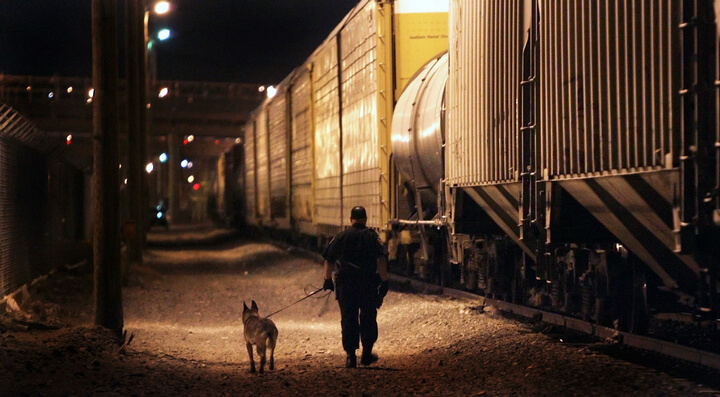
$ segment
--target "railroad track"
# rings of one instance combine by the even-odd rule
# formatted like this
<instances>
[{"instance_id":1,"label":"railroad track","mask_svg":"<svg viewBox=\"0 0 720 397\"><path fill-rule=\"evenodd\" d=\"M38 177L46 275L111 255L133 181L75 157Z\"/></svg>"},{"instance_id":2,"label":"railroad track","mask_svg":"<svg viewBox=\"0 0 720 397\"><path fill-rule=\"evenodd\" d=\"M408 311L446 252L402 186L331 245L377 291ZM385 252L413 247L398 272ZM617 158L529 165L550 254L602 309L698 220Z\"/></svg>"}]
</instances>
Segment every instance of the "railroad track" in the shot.
<instances>
[{"instance_id":1,"label":"railroad track","mask_svg":"<svg viewBox=\"0 0 720 397\"><path fill-rule=\"evenodd\" d=\"M656 353L666 356L711 368L720 371L720 354L710 352L647 336L632 334L571 317L538 309L489 298L461 290L440 287L436 285L405 277L394 274L388 274L389 278L393 281L408 284L419 290L433 290L444 295L467 300L476 301L483 306L494 306L505 312L562 327L589 335L597 337L603 340L611 339L622 345Z\"/></svg>"}]
</instances>

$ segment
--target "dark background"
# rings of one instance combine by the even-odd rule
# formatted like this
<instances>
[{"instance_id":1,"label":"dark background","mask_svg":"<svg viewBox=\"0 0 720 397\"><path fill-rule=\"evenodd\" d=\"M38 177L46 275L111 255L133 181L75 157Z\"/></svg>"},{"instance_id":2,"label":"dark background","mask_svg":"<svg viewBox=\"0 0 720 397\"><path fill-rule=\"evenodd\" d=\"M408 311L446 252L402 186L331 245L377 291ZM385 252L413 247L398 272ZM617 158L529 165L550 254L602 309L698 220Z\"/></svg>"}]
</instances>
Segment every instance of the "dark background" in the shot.
<instances>
[{"instance_id":1,"label":"dark background","mask_svg":"<svg viewBox=\"0 0 720 397\"><path fill-rule=\"evenodd\" d=\"M214 81L271 84L278 83L309 56L359 0L172 0L172 12L162 16L151 16L151 34L166 26L173 32L170 39L156 44L158 60L158 80ZM91 0L0 0L0 73L15 75L90 77L92 68L91 25ZM119 20L119 50L121 74L124 63L124 20ZM118 0L119 17L124 17L125 0Z\"/></svg>"}]
</instances>

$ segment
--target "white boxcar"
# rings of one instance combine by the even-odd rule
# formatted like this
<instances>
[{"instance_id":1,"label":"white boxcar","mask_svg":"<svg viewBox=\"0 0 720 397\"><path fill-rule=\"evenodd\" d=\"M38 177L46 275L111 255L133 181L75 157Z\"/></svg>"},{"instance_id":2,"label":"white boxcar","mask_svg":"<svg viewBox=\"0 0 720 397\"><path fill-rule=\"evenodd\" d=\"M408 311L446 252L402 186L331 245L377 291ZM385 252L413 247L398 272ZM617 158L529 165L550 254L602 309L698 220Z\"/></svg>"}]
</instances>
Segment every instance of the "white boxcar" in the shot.
<instances>
[{"instance_id":1,"label":"white boxcar","mask_svg":"<svg viewBox=\"0 0 720 397\"><path fill-rule=\"evenodd\" d=\"M311 82L308 67L300 67L296 72L291 84L291 162L291 204L292 218L298 231L305 234L316 235L316 229L313 224L313 210L314 206L313 191L313 142L312 125Z\"/></svg>"},{"instance_id":2,"label":"white boxcar","mask_svg":"<svg viewBox=\"0 0 720 397\"><path fill-rule=\"evenodd\" d=\"M244 138L243 142L244 154L244 165L245 177L244 181L245 205L245 219L248 224L257 224L256 209L256 172L255 149L254 124L252 120L244 126Z\"/></svg>"},{"instance_id":3,"label":"white boxcar","mask_svg":"<svg viewBox=\"0 0 720 397\"><path fill-rule=\"evenodd\" d=\"M264 105L257 111L257 116L254 120L255 154L256 177L255 181L256 191L256 216L257 220L260 224L267 225L270 223L270 208L269 204L270 194L269 165L268 127L267 122L266 104Z\"/></svg>"},{"instance_id":4,"label":"white boxcar","mask_svg":"<svg viewBox=\"0 0 720 397\"><path fill-rule=\"evenodd\" d=\"M269 158L270 206L270 215L273 225L281 229L290 229L290 223L288 186L289 182L288 131L288 103L286 93L287 84L281 83L278 87L275 95L269 102L267 106Z\"/></svg>"},{"instance_id":5,"label":"white boxcar","mask_svg":"<svg viewBox=\"0 0 720 397\"><path fill-rule=\"evenodd\" d=\"M341 154L340 139L340 111L338 84L338 71L337 40L333 36L318 51L314 57L313 80L314 91L313 98L315 112L315 167L314 171L315 185L315 222L320 226L342 226Z\"/></svg>"},{"instance_id":6,"label":"white boxcar","mask_svg":"<svg viewBox=\"0 0 720 397\"><path fill-rule=\"evenodd\" d=\"M369 227L381 227L380 216L380 170L378 160L377 83L377 45L376 41L377 31L374 2L369 2L350 18L340 34L340 40L342 111L342 138L343 204L342 220L347 223L352 207L360 205L367 209Z\"/></svg>"}]
</instances>

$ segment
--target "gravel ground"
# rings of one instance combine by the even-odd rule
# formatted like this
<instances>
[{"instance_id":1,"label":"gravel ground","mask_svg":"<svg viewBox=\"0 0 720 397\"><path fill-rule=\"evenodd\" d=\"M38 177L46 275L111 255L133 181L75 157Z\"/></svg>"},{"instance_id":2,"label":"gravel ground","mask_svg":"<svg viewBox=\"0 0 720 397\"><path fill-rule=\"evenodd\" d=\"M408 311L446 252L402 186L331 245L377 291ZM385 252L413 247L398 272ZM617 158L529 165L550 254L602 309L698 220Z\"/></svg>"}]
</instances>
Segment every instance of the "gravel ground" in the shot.
<instances>
[{"instance_id":1,"label":"gravel ground","mask_svg":"<svg viewBox=\"0 0 720 397\"><path fill-rule=\"evenodd\" d=\"M396 285L388 295L378 317L380 336L375 349L381 360L369 367L346 369L340 339L340 315L334 296L321 293L272 316L280 332L275 357L276 369L261 375L249 373L249 362L243 340L241 316L243 302L257 301L261 316L279 310L322 285L322 267L316 259L269 244L224 238L220 245L153 246L146 252L145 267L133 269L128 287L123 290L125 329L135 337L121 349L106 330L91 328L90 293L93 285L89 267L60 272L30 290L33 297L24 314L67 325L57 330L8 331L0 335L0 396L31 395L260 395L286 396L303 395L389 395L530 396L561 395L720 396L720 390L654 367L641 366L603 353L608 347L602 343L564 343L528 324L496 315L492 308L478 308L476 302L406 291ZM203 237L203 231L151 235L151 241L163 243L181 238L188 244Z\"/></svg>"}]
</instances>

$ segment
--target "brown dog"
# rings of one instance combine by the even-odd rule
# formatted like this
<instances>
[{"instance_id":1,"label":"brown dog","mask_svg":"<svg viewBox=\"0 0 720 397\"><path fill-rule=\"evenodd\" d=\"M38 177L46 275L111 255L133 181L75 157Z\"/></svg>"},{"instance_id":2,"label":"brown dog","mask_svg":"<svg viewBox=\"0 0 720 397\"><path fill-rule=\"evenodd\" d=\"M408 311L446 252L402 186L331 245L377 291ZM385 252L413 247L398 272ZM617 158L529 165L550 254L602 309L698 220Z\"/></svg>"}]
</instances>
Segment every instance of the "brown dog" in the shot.
<instances>
[{"instance_id":1,"label":"brown dog","mask_svg":"<svg viewBox=\"0 0 720 397\"><path fill-rule=\"evenodd\" d=\"M274 323L270 320L266 318L260 318L258 314L258 307L254 299L250 308L243 302L244 307L242 316L244 327L244 335L249 356L250 362L250 372L256 372L253 355L252 346L256 345L257 353L260 357L260 365L259 372L263 374L266 361L266 350L269 350L270 359L269 360L269 369L274 371L274 351L278 335L278 331Z\"/></svg>"}]
</instances>

